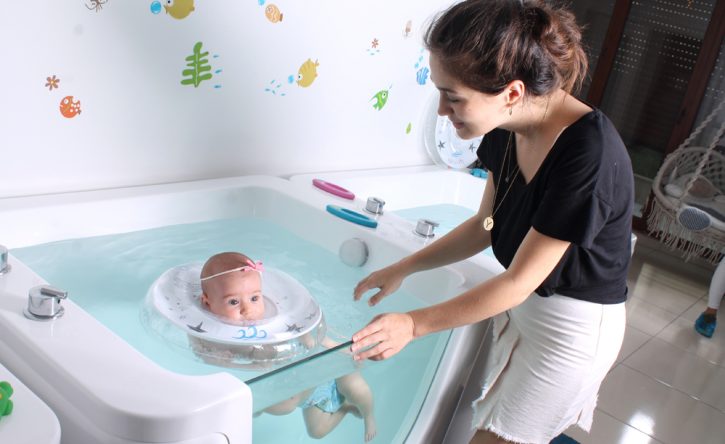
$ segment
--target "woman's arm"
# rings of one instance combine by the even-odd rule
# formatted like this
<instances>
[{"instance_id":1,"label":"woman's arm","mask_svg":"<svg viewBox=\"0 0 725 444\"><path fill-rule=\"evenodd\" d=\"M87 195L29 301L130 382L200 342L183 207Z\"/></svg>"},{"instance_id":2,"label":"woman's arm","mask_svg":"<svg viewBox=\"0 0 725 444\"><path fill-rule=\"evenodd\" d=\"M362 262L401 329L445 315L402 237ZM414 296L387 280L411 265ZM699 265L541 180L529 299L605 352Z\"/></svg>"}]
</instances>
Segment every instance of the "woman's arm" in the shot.
<instances>
[{"instance_id":1,"label":"woman's arm","mask_svg":"<svg viewBox=\"0 0 725 444\"><path fill-rule=\"evenodd\" d=\"M486 184L480 207L478 213L461 224L443 237L413 254L385 268L372 273L358 283L354 291L354 300L359 300L366 291L375 288L381 289L369 298L368 302L371 306L377 304L380 300L398 289L403 279L413 273L438 267L465 259L481 251L490 245L490 233L482 229L482 222L485 216L489 216L493 198L493 186L490 177Z\"/></svg>"},{"instance_id":2,"label":"woman's arm","mask_svg":"<svg viewBox=\"0 0 725 444\"><path fill-rule=\"evenodd\" d=\"M531 228L524 239L508 269L504 272L466 292L450 300L425 308L405 313L390 313L377 316L365 327L353 336L352 352L372 347L356 355L356 359L385 359L397 353L415 337L480 321L492 317L521 303L539 286L555 267L564 255L570 243L543 235Z\"/></svg>"}]
</instances>

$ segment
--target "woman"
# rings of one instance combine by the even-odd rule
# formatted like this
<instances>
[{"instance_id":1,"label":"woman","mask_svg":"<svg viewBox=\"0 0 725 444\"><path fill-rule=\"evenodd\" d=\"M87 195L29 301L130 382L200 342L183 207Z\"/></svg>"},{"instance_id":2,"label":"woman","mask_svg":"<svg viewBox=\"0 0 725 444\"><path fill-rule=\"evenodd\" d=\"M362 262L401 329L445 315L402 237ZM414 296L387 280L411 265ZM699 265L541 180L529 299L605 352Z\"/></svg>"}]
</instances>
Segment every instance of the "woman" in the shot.
<instances>
[{"instance_id":1,"label":"woman","mask_svg":"<svg viewBox=\"0 0 725 444\"><path fill-rule=\"evenodd\" d=\"M411 340L426 334L493 318L494 336L480 398L473 403L474 443L546 443L575 423L589 430L600 384L619 353L625 325L626 274L629 266L634 177L627 151L611 122L599 111L573 97L570 92L579 85L588 68L579 30L571 13L538 0L470 0L453 6L433 21L424 38L430 53L431 78L440 92L438 114L449 117L462 139L485 135L477 154L490 173L478 213L437 242L363 279L354 290L355 301L371 288L380 290L368 299L371 306L398 289L406 276L467 258L490 246L507 271L450 300L417 311L381 314L353 336L356 359L385 359L399 352Z\"/></svg>"}]
</instances>

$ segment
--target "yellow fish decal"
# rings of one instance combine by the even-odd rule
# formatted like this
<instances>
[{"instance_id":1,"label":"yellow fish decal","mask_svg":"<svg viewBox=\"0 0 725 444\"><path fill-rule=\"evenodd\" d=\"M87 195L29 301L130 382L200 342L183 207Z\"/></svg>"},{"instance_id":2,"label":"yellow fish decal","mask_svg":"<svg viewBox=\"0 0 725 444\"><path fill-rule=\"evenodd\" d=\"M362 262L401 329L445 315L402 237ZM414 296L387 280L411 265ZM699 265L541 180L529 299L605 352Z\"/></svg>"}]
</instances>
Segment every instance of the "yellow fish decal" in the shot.
<instances>
[{"instance_id":1,"label":"yellow fish decal","mask_svg":"<svg viewBox=\"0 0 725 444\"><path fill-rule=\"evenodd\" d=\"M269 4L265 9L265 15L270 22L275 23L283 21L283 15L277 6L273 4Z\"/></svg>"},{"instance_id":2,"label":"yellow fish decal","mask_svg":"<svg viewBox=\"0 0 725 444\"><path fill-rule=\"evenodd\" d=\"M176 19L183 19L187 17L191 12L195 10L194 4L194 0L166 0L164 7L166 13L170 15Z\"/></svg>"},{"instance_id":3,"label":"yellow fish decal","mask_svg":"<svg viewBox=\"0 0 725 444\"><path fill-rule=\"evenodd\" d=\"M317 60L313 63L311 59L309 59L303 63L299 69L297 79L297 84L301 87L309 87L317 77L317 67L319 64Z\"/></svg>"}]
</instances>

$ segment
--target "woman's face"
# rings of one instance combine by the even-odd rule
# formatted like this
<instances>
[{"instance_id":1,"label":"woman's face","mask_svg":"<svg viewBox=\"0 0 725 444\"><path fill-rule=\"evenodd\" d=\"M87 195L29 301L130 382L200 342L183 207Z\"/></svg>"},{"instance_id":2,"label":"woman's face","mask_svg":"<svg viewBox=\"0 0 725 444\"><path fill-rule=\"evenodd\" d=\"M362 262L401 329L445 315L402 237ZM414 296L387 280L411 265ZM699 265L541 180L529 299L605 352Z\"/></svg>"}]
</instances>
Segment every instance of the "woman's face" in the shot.
<instances>
[{"instance_id":1,"label":"woman's face","mask_svg":"<svg viewBox=\"0 0 725 444\"><path fill-rule=\"evenodd\" d=\"M462 83L458 79L447 72L436 55L430 54L431 79L438 89L440 94L438 109L439 115L448 117L457 131L457 135L464 139L471 139L486 134L503 123L508 115L505 94L489 95L470 88Z\"/></svg>"}]
</instances>

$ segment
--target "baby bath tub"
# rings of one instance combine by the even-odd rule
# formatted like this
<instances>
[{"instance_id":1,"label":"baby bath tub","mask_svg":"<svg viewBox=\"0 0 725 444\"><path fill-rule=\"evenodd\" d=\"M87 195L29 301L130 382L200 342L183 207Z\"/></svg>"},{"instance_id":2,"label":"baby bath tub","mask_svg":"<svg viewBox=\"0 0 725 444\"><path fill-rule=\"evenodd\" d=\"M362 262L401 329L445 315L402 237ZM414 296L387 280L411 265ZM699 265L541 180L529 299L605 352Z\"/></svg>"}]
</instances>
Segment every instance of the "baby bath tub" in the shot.
<instances>
[{"instance_id":1,"label":"baby bath tub","mask_svg":"<svg viewBox=\"0 0 725 444\"><path fill-rule=\"evenodd\" d=\"M279 393L253 394L244 379L220 367L207 374L189 375L170 370L143 354L73 301L73 292L62 303L66 314L50 322L33 321L23 315L29 289L46 281L14 255L12 250L43 243L241 217L252 217L275 224L335 255L343 242L354 237L366 243L371 254L360 272L366 273L394 261L420 247L422 240L411 233L409 222L390 213L379 217L376 230L355 225L326 213L326 204L341 202L278 177L249 177L33 197L0 199L0 242L9 248L12 271L0 279L0 361L53 409L61 423L62 443L175 443L180 444L247 443L252 441L252 412L290 395L278 383ZM459 365L476 354L482 333L480 325L458 329L441 341L442 353L431 362L424 362L421 378L425 381L403 404L411 406L398 429L378 438L385 441L418 443L444 434L450 418L434 414L438 410L448 411L457 404L468 372ZM496 270L467 262L411 277L401 290L419 304L434 303L461 292ZM101 283L93 291L101 301L107 289ZM376 404L376 416L386 417L386 405ZM348 294L341 297L350 304L353 281ZM384 364L368 363L371 369ZM313 360L300 365L315 365Z\"/></svg>"}]
</instances>

